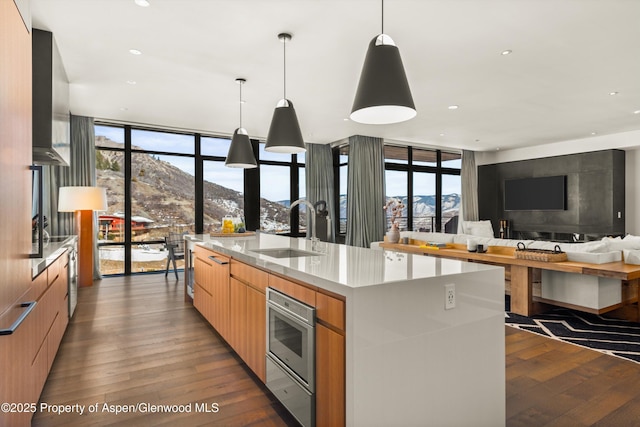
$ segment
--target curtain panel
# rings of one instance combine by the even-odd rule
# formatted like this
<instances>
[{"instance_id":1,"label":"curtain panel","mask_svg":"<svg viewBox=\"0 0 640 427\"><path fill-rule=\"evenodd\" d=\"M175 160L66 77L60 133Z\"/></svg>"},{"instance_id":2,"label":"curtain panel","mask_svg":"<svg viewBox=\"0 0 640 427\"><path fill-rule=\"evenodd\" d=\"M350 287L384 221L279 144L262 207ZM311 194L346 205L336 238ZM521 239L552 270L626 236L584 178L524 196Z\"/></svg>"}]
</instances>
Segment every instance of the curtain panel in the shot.
<instances>
[{"instance_id":1,"label":"curtain panel","mask_svg":"<svg viewBox=\"0 0 640 427\"><path fill-rule=\"evenodd\" d=\"M336 217L335 210L333 168L333 157L330 145L326 144L308 144L306 146L305 182L306 180L306 199L314 205L320 201L325 201L328 213L327 236L329 242L335 242L333 230L332 228ZM311 229L307 226L307 237L311 236ZM313 217L313 222L317 219Z\"/></svg>"},{"instance_id":2,"label":"curtain panel","mask_svg":"<svg viewBox=\"0 0 640 427\"><path fill-rule=\"evenodd\" d=\"M371 242L384 240L386 219L383 207L385 203L385 172L383 139L357 135L349 137L349 146L347 190L347 225L346 244L353 246L370 247Z\"/></svg>"},{"instance_id":3,"label":"curtain panel","mask_svg":"<svg viewBox=\"0 0 640 427\"><path fill-rule=\"evenodd\" d=\"M479 220L478 196L477 181L477 171L475 159L475 154L473 151L463 150L462 155L461 175L462 209L461 207L462 214L459 223L459 228L463 221L475 221Z\"/></svg>"},{"instance_id":4,"label":"curtain panel","mask_svg":"<svg viewBox=\"0 0 640 427\"><path fill-rule=\"evenodd\" d=\"M49 234L56 236L76 234L74 228L74 213L57 212L59 187L68 186L96 186L96 162L94 118L70 115L70 167L50 165L43 167L45 193L43 211L49 220ZM99 253L97 249L97 235L93 235L94 252L94 279L100 279L99 262ZM94 222L97 216L94 212Z\"/></svg>"}]
</instances>

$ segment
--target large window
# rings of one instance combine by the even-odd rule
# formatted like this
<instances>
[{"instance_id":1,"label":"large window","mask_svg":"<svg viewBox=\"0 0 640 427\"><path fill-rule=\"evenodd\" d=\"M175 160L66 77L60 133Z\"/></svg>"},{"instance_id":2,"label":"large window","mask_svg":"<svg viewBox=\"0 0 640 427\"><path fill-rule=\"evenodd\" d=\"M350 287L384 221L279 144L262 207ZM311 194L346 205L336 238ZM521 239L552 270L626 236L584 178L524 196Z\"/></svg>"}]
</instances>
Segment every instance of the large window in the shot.
<instances>
[{"instance_id":1,"label":"large window","mask_svg":"<svg viewBox=\"0 0 640 427\"><path fill-rule=\"evenodd\" d=\"M385 192L387 201L394 199L404 205L402 212L397 219L398 226L402 230L408 229L408 184L407 175L409 174L405 171L385 170ZM391 211L387 210L386 214L387 218L386 227L390 227L390 221Z\"/></svg>"},{"instance_id":2,"label":"large window","mask_svg":"<svg viewBox=\"0 0 640 427\"><path fill-rule=\"evenodd\" d=\"M260 230L273 233L286 233L290 232L289 206L291 201L290 186L291 188L291 167L282 165L268 165L264 164L260 166Z\"/></svg>"},{"instance_id":3,"label":"large window","mask_svg":"<svg viewBox=\"0 0 640 427\"><path fill-rule=\"evenodd\" d=\"M411 147L384 145L385 163L386 196L387 200L394 198L403 202L405 208L399 222L400 230L432 231L444 231L453 227L456 223L460 205L460 195L461 191L460 174L461 154Z\"/></svg>"},{"instance_id":4,"label":"large window","mask_svg":"<svg viewBox=\"0 0 640 427\"><path fill-rule=\"evenodd\" d=\"M241 222L245 220L244 185L244 169L225 167L224 162L230 146L230 140L226 138L201 137L201 152L203 159L203 209L202 213L203 219L203 233L216 233L222 231L222 218L227 215L240 218Z\"/></svg>"},{"instance_id":5,"label":"large window","mask_svg":"<svg viewBox=\"0 0 640 427\"><path fill-rule=\"evenodd\" d=\"M337 229L333 229L337 234L337 241L344 241L342 240L346 234L347 224L347 206L348 200L347 196L348 180L348 162L349 146L345 145L334 150L334 171L335 193L335 203L338 219Z\"/></svg>"},{"instance_id":6,"label":"large window","mask_svg":"<svg viewBox=\"0 0 640 427\"><path fill-rule=\"evenodd\" d=\"M95 127L96 163L98 185L107 188L108 210L99 215L100 232L99 237L100 269L103 274L125 274L165 270L167 254L163 239L171 232L184 233L215 233L221 231L222 218L227 214L253 224L264 231L300 235L306 231L306 211L303 207L290 221L289 206L292 200L305 197L304 154L295 155L264 152L264 144L258 144L260 168L250 171L225 167L224 162L230 146L230 139L191 133L183 133L136 127L97 123ZM184 265L179 261L178 269Z\"/></svg>"},{"instance_id":7,"label":"large window","mask_svg":"<svg viewBox=\"0 0 640 427\"><path fill-rule=\"evenodd\" d=\"M294 200L305 197L306 193L305 186L304 153L295 155L269 152L264 150L265 144L261 143L259 147L260 179L260 229L265 232L278 233L284 233L296 236L304 235L306 231L306 207L302 205L293 212L298 211L298 216L292 216L288 209Z\"/></svg>"},{"instance_id":8,"label":"large window","mask_svg":"<svg viewBox=\"0 0 640 427\"><path fill-rule=\"evenodd\" d=\"M435 201L436 187L436 173L432 172L413 172L413 203L412 210L413 214L412 229L416 231L435 231L436 205Z\"/></svg>"}]
</instances>

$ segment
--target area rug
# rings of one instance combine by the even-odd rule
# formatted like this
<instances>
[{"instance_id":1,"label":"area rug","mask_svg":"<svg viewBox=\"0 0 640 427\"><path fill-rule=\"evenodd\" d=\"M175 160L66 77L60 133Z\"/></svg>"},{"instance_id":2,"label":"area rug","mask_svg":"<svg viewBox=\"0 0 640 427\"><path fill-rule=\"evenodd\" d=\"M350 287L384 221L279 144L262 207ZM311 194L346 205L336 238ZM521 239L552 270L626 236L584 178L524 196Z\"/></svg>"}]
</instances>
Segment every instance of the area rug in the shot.
<instances>
[{"instance_id":1,"label":"area rug","mask_svg":"<svg viewBox=\"0 0 640 427\"><path fill-rule=\"evenodd\" d=\"M516 314L506 311L505 320L507 326L540 334L555 339L585 347L635 362L640 364L640 323L605 318L597 315L575 311L563 308L555 308L549 312L529 317ZM507 300L507 311L509 306Z\"/></svg>"}]
</instances>

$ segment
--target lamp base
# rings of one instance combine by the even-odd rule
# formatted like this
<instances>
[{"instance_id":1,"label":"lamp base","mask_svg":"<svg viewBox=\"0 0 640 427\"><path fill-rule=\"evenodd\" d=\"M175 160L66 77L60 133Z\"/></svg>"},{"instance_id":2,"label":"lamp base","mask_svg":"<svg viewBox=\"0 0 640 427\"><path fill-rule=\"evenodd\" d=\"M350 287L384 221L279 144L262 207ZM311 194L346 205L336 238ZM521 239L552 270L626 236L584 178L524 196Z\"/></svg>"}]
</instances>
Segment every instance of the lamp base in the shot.
<instances>
[{"instance_id":1,"label":"lamp base","mask_svg":"<svg viewBox=\"0 0 640 427\"><path fill-rule=\"evenodd\" d=\"M93 286L93 239L94 231L93 210L81 210L75 212L75 225L78 236L78 261L77 265L78 273L78 286L81 287Z\"/></svg>"}]
</instances>

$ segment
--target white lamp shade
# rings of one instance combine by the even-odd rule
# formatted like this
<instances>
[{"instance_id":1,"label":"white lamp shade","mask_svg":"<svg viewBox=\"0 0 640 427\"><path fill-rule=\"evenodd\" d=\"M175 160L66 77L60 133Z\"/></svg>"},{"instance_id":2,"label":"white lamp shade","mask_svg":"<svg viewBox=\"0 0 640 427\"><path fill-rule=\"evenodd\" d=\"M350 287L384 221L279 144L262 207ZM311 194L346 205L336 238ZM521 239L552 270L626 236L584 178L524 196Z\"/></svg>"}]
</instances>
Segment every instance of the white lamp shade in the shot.
<instances>
[{"instance_id":1,"label":"white lamp shade","mask_svg":"<svg viewBox=\"0 0 640 427\"><path fill-rule=\"evenodd\" d=\"M107 211L107 206L106 189L101 187L77 186L72 187L59 187L58 212L73 212L81 210L102 211Z\"/></svg>"}]
</instances>

